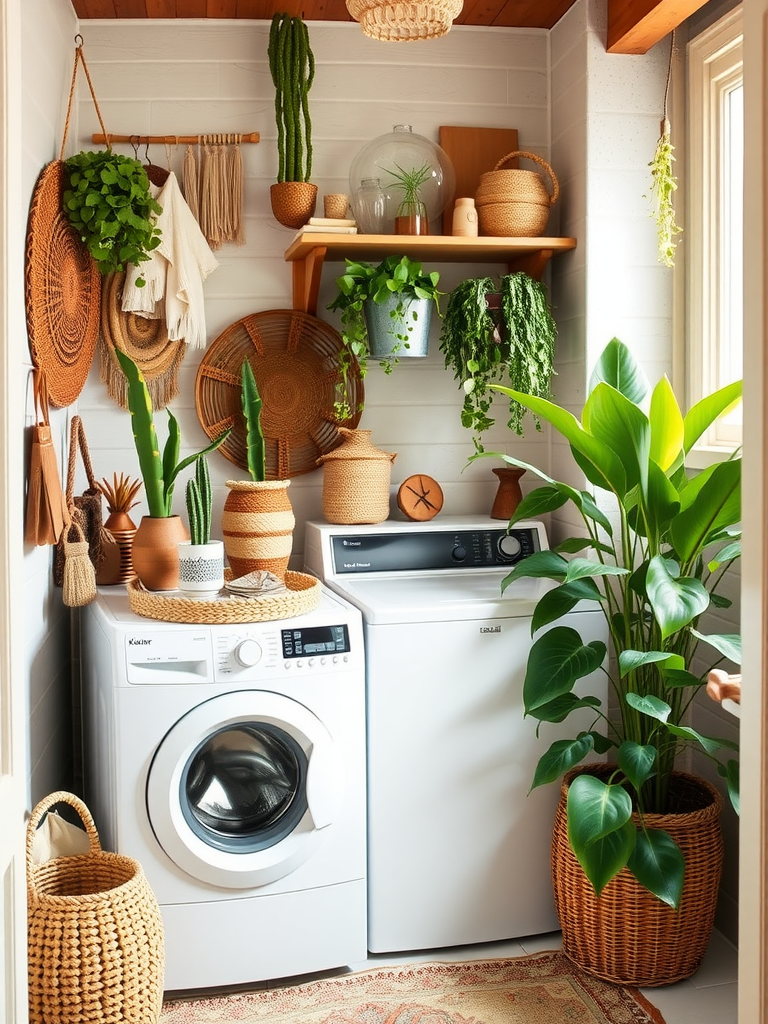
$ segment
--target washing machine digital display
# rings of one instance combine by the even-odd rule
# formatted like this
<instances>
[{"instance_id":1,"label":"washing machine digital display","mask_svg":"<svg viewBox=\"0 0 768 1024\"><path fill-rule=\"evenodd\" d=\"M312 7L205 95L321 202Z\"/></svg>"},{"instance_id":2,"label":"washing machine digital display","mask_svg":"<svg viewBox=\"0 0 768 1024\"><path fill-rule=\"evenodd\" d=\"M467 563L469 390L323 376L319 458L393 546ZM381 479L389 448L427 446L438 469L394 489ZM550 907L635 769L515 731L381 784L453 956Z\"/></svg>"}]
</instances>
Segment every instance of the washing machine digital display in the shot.
<instances>
[{"instance_id":1,"label":"washing machine digital display","mask_svg":"<svg viewBox=\"0 0 768 1024\"><path fill-rule=\"evenodd\" d=\"M350 646L348 630L346 624L324 626L302 627L281 630L283 655L286 658L297 658L325 654L345 653L350 651Z\"/></svg>"}]
</instances>

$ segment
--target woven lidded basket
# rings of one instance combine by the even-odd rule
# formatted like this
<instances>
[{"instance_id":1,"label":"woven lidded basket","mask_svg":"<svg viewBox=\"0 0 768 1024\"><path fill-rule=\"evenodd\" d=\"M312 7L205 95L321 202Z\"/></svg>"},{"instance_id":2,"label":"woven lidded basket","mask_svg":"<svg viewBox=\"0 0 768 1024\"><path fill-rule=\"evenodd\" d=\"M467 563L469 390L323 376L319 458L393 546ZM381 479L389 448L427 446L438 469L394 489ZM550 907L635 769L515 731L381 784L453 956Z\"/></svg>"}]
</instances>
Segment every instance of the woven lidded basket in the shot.
<instances>
[{"instance_id":1,"label":"woven lidded basket","mask_svg":"<svg viewBox=\"0 0 768 1024\"><path fill-rule=\"evenodd\" d=\"M567 834L567 790L575 775L587 771L606 776L614 766L593 765L570 770L564 777L554 826L552 849L552 874L555 903L563 934L563 950L583 971L617 984L646 987L665 985L690 977L701 965L713 927L723 860L723 844L720 826L722 797L705 779L675 771L671 780L689 812L643 815L647 827L664 829L680 847L685 859L685 878L680 906L676 911L642 887L626 868L607 884L598 898L570 847Z\"/></svg>"},{"instance_id":2,"label":"woven lidded basket","mask_svg":"<svg viewBox=\"0 0 768 1024\"><path fill-rule=\"evenodd\" d=\"M390 505L389 498L392 464L397 455L384 452L374 446L370 440L371 430L358 430L340 427L341 445L317 460L324 468L322 505L325 518L329 523L346 525L380 523L388 518Z\"/></svg>"},{"instance_id":3,"label":"woven lidded basket","mask_svg":"<svg viewBox=\"0 0 768 1024\"><path fill-rule=\"evenodd\" d=\"M481 235L499 237L539 237L546 229L551 208L559 195L559 184L551 166L538 155L524 151L513 151L501 159L491 172L482 173L474 201L478 212L479 231ZM536 163L546 171L552 186L550 190L541 174L536 171L507 168L506 164L521 156Z\"/></svg>"},{"instance_id":4,"label":"woven lidded basket","mask_svg":"<svg viewBox=\"0 0 768 1024\"><path fill-rule=\"evenodd\" d=\"M27 825L26 844L28 911L29 1024L155 1024L162 1009L164 964L163 928L158 904L139 863L129 857L102 851L95 825L86 805L75 795L61 791L49 795L35 807ZM73 806L83 821L91 845L88 854L60 857L34 864L32 850L35 833L46 812L62 802Z\"/></svg>"}]
</instances>

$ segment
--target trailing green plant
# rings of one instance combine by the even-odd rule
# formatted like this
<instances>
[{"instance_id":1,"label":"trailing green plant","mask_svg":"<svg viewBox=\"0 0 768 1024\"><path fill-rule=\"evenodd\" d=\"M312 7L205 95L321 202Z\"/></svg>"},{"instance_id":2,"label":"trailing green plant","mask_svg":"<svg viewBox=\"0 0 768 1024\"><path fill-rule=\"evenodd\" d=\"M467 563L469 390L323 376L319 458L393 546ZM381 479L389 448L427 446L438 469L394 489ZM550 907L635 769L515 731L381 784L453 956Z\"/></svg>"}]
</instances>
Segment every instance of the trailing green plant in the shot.
<instances>
[{"instance_id":1,"label":"trailing green plant","mask_svg":"<svg viewBox=\"0 0 768 1024\"><path fill-rule=\"evenodd\" d=\"M189 479L186 486L186 503L190 532L191 544L196 545L209 544L211 539L212 505L212 490L209 470L206 456L202 456L197 459L194 478Z\"/></svg>"},{"instance_id":2,"label":"trailing green plant","mask_svg":"<svg viewBox=\"0 0 768 1024\"><path fill-rule=\"evenodd\" d=\"M127 265L140 265L161 242L161 233L156 224L156 217L163 210L151 194L146 170L138 160L108 150L81 152L65 161L68 186L63 192L63 210L97 264L102 275L125 270ZM135 283L141 287L145 282L139 277Z\"/></svg>"},{"instance_id":3,"label":"trailing green plant","mask_svg":"<svg viewBox=\"0 0 768 1024\"><path fill-rule=\"evenodd\" d=\"M675 812L671 780L677 756L689 746L713 759L738 812L738 762L726 752L737 747L733 742L701 735L686 723L693 697L706 685L707 674L725 659L741 663L740 636L702 632L699 621L705 612L731 604L719 591L725 572L741 555L741 461L737 454L695 475L686 470L686 457L703 432L741 399L741 382L733 383L702 399L683 416L666 376L650 391L649 382L625 345L613 338L595 366L581 420L552 402L494 385L554 427L569 443L576 465L588 480L588 489L580 490L508 455L493 456L538 475L545 483L525 496L510 522L547 513L570 503L583 520L585 533L519 560L502 584L504 589L525 578L546 578L554 584L535 605L532 634L540 634L530 649L523 688L524 713L543 723L563 721L573 711L594 710L594 723L573 738L556 740L538 761L531 788L555 781L565 772L596 753L607 754L614 767L607 781L582 773L569 785L567 807L569 843L597 894L625 865L641 884L673 908L679 905L685 867L682 852L666 831L646 827L646 814ZM607 623L611 660L605 665L606 645L600 641L585 643L576 628L554 624L581 600L599 606ZM598 669L607 675L611 697L619 712L609 715L598 697L574 693L577 682ZM605 493L613 496L618 518L606 516Z\"/></svg>"},{"instance_id":4,"label":"trailing green plant","mask_svg":"<svg viewBox=\"0 0 768 1024\"><path fill-rule=\"evenodd\" d=\"M432 166L426 161L423 165L406 170L396 164L396 170L386 170L393 180L391 184L402 191L402 199L397 209L396 216L408 216L425 212L425 207L420 198L420 188L432 177Z\"/></svg>"},{"instance_id":5,"label":"trailing green plant","mask_svg":"<svg viewBox=\"0 0 768 1024\"><path fill-rule=\"evenodd\" d=\"M301 18L282 13L273 15L268 46L269 67L275 88L275 111L278 139L278 182L294 181L305 182L310 180L312 168L312 126L309 109L308 95L314 80L315 60L310 46L307 27Z\"/></svg>"},{"instance_id":6,"label":"trailing green plant","mask_svg":"<svg viewBox=\"0 0 768 1024\"><path fill-rule=\"evenodd\" d=\"M653 159L649 163L652 177L651 194L654 204L653 216L656 222L658 242L658 261L669 267L673 267L676 247L675 235L683 231L676 223L674 207L674 193L677 188L677 179L673 172L674 150L671 140L671 126L667 116L668 100L674 51L674 31L671 36L669 60L663 105L663 115L660 126L660 134L656 144Z\"/></svg>"},{"instance_id":7,"label":"trailing green plant","mask_svg":"<svg viewBox=\"0 0 768 1024\"><path fill-rule=\"evenodd\" d=\"M551 313L545 286L522 271L502 276L499 287L491 277L464 280L450 294L441 329L440 348L445 358L445 366L451 368L464 393L461 421L463 426L474 432L473 442L477 451L482 452L481 434L496 422L490 415L493 396L489 389L494 382L507 384L519 391L542 398L550 397L551 379L554 373L554 350L557 328ZM510 399L508 426L518 434L522 433L524 406ZM488 298L500 290L499 311L490 308ZM536 429L541 427L535 418Z\"/></svg>"},{"instance_id":8,"label":"trailing green plant","mask_svg":"<svg viewBox=\"0 0 768 1024\"><path fill-rule=\"evenodd\" d=\"M232 427L228 428L206 448L179 461L180 447L180 432L177 420L168 408L168 436L161 456L159 443L155 427L152 403L143 373L128 355L116 348L115 353L127 379L128 403L134 440L144 485L150 516L164 518L172 515L172 501L175 483L179 473L197 460L218 448L231 433Z\"/></svg>"},{"instance_id":9,"label":"trailing green plant","mask_svg":"<svg viewBox=\"0 0 768 1024\"><path fill-rule=\"evenodd\" d=\"M265 480L266 470L266 454L265 443L261 423L262 401L251 365L248 360L244 360L241 369L241 405L246 425L246 444L247 466L252 480L259 482Z\"/></svg>"},{"instance_id":10,"label":"trailing green plant","mask_svg":"<svg viewBox=\"0 0 768 1024\"><path fill-rule=\"evenodd\" d=\"M345 419L351 416L348 400L348 374L354 359L358 362L361 376L365 376L370 352L367 323L365 317L365 302L370 301L380 304L397 294L399 302L389 313L393 321L393 337L404 349L409 347L409 336L418 320L417 310L408 310L413 299L433 300L440 316L439 301L442 294L438 289L440 274L436 271L425 273L420 262L410 260L407 256L390 255L376 266L368 262L346 260L346 272L336 280L337 295L327 309L340 312L342 341L344 345L339 358L340 373L339 400L336 404L337 417ZM390 373L398 360L395 352L394 357L379 362L385 372Z\"/></svg>"}]
</instances>

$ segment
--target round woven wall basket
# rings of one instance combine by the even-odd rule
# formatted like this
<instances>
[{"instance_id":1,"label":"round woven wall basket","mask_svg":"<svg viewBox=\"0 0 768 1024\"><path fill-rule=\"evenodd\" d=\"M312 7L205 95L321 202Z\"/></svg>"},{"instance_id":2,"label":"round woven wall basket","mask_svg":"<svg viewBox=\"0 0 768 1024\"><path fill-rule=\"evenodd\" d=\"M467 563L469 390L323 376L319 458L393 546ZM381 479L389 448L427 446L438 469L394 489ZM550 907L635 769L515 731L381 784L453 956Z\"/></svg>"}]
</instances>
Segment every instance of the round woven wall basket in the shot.
<instances>
[{"instance_id":1,"label":"round woven wall basket","mask_svg":"<svg viewBox=\"0 0 768 1024\"><path fill-rule=\"evenodd\" d=\"M359 421L364 399L363 384L357 362L353 359L348 378L349 407L354 411L349 419L338 419L335 409L340 381L339 356L344 345L339 334L329 323L295 310L270 310L249 315L227 327L208 349L199 366L196 379L195 398L198 419L211 440L232 425L233 431L218 450L232 462L247 471L246 430L241 405L241 366L246 359L250 362L263 402L261 422L266 448L266 478L273 480L287 479L317 469L317 459L340 444L339 426L355 427Z\"/></svg>"},{"instance_id":2,"label":"round woven wall basket","mask_svg":"<svg viewBox=\"0 0 768 1024\"><path fill-rule=\"evenodd\" d=\"M722 799L718 791L705 780L682 772L674 772L672 785L686 811L682 813L644 815L647 827L664 829L680 847L685 859L685 878L680 906L677 910L665 904L638 883L626 868L607 884L598 898L568 843L566 805L568 786L576 775L586 771L606 778L613 766L593 765L572 770L564 776L553 832L552 873L555 904L563 935L563 950L583 971L617 984L646 987L665 985L690 977L699 968L707 948L713 927L723 860L723 844L720 826Z\"/></svg>"},{"instance_id":3,"label":"round woven wall basket","mask_svg":"<svg viewBox=\"0 0 768 1024\"><path fill-rule=\"evenodd\" d=\"M44 371L49 400L57 407L68 407L78 398L88 376L99 334L101 299L101 277L97 265L62 211L65 166L63 161L52 161L40 173L32 199L28 220L25 272L25 299L27 327L32 358L35 365Z\"/></svg>"}]
</instances>

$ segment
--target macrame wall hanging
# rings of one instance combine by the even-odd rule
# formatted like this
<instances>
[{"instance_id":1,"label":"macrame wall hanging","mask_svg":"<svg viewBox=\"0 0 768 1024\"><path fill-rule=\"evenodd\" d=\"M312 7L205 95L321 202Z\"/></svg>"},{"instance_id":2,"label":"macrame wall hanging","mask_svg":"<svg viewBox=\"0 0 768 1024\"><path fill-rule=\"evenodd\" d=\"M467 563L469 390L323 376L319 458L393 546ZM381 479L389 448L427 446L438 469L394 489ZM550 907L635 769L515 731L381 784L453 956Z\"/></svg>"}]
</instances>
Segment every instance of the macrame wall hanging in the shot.
<instances>
[{"instance_id":1,"label":"macrame wall hanging","mask_svg":"<svg viewBox=\"0 0 768 1024\"><path fill-rule=\"evenodd\" d=\"M192 146L187 147L183 171L182 188L186 202L190 206L211 249L220 249L224 242L244 243L242 206L243 202L243 171L239 135L217 134L200 136L199 154L197 160Z\"/></svg>"}]
</instances>

